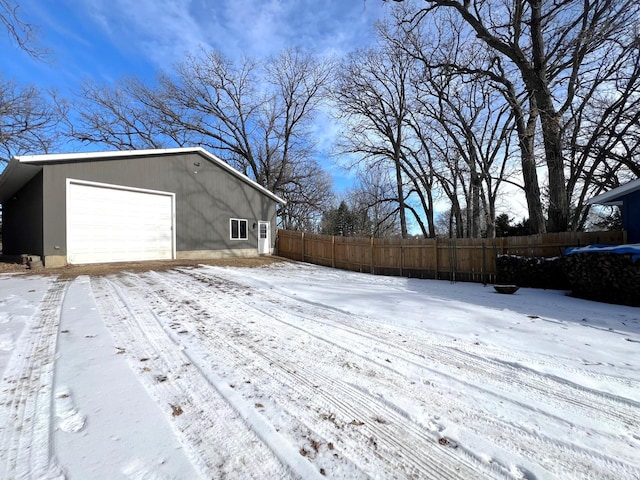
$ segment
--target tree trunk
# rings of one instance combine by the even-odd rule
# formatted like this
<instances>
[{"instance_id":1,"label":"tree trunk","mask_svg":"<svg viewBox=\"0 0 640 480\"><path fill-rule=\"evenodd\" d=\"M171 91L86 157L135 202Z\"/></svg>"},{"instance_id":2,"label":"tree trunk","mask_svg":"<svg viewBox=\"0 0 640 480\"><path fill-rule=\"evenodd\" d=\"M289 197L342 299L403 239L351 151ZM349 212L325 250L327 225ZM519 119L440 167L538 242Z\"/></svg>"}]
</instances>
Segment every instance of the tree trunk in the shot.
<instances>
[{"instance_id":1,"label":"tree trunk","mask_svg":"<svg viewBox=\"0 0 640 480\"><path fill-rule=\"evenodd\" d=\"M537 121L537 108L534 99L530 99L530 114L526 123L524 114L513 89L509 89L507 99L511 105L515 116L515 121L520 151L522 172L524 185L523 184L528 209L530 229L532 234L546 233L546 227L542 207L540 191L534 154L534 148L535 128Z\"/></svg>"},{"instance_id":2,"label":"tree trunk","mask_svg":"<svg viewBox=\"0 0 640 480\"><path fill-rule=\"evenodd\" d=\"M407 238L408 235L407 230L406 214L405 210L404 193L402 177L402 173L399 156L394 159L395 166L397 187L400 219L401 233L402 239Z\"/></svg>"},{"instance_id":3,"label":"tree trunk","mask_svg":"<svg viewBox=\"0 0 640 480\"><path fill-rule=\"evenodd\" d=\"M532 234L543 233L547 232L543 213L539 186L535 160L533 152L534 144L534 138L525 134L524 136L518 135L521 151L521 163L524 185L525 196L527 201L530 226Z\"/></svg>"},{"instance_id":4,"label":"tree trunk","mask_svg":"<svg viewBox=\"0 0 640 480\"><path fill-rule=\"evenodd\" d=\"M481 234L480 221L480 196L481 182L480 177L476 171L474 164L471 174L470 184L471 202L471 230L469 233L469 238L480 238Z\"/></svg>"},{"instance_id":5,"label":"tree trunk","mask_svg":"<svg viewBox=\"0 0 640 480\"><path fill-rule=\"evenodd\" d=\"M547 59L543 34L542 3L536 0L529 0L531 11L531 18L530 27L531 31L533 68L522 63L519 66L522 72L529 94L534 96L540 118L549 180L548 232L554 232L567 231L569 212L564 169L562 134L559 117L554 105L547 75Z\"/></svg>"},{"instance_id":6,"label":"tree trunk","mask_svg":"<svg viewBox=\"0 0 640 480\"><path fill-rule=\"evenodd\" d=\"M549 180L548 232L562 232L567 230L568 226L569 208L567 195L562 144L562 135L559 120L549 97L540 94L539 102L547 100L548 104L540 108L540 115Z\"/></svg>"},{"instance_id":7,"label":"tree trunk","mask_svg":"<svg viewBox=\"0 0 640 480\"><path fill-rule=\"evenodd\" d=\"M433 207L426 211L427 222L429 231L429 238L436 238L436 231L434 215L434 211ZM427 194L429 205L433 206L433 198L432 191L428 189Z\"/></svg>"}]
</instances>

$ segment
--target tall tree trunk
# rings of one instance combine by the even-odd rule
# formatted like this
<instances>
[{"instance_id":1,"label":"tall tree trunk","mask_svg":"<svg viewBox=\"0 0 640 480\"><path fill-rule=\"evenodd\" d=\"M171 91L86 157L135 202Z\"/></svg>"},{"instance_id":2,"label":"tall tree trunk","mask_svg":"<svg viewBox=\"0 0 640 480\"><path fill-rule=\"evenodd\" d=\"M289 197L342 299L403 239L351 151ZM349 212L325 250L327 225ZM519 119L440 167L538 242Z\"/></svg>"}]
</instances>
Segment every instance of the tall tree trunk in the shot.
<instances>
[{"instance_id":1,"label":"tall tree trunk","mask_svg":"<svg viewBox=\"0 0 640 480\"><path fill-rule=\"evenodd\" d=\"M486 229L486 238L495 238L495 220L496 216L495 205L495 197L490 195L488 199L488 206L487 204L488 211L486 215L487 222Z\"/></svg>"},{"instance_id":2,"label":"tall tree trunk","mask_svg":"<svg viewBox=\"0 0 640 480\"><path fill-rule=\"evenodd\" d=\"M562 232L568 229L569 207L567 195L562 143L562 136L559 119L549 98L549 103L540 109L540 115L549 180L548 232ZM541 95L539 101L543 101L549 97Z\"/></svg>"},{"instance_id":3,"label":"tall tree trunk","mask_svg":"<svg viewBox=\"0 0 640 480\"><path fill-rule=\"evenodd\" d=\"M464 227L462 215L462 211L459 204L456 204L456 207L454 211L456 221L456 225L455 238L464 238Z\"/></svg>"},{"instance_id":4,"label":"tall tree trunk","mask_svg":"<svg viewBox=\"0 0 640 480\"><path fill-rule=\"evenodd\" d=\"M534 145L534 138L525 134L524 136L519 135L519 139L521 150L521 163L524 185L525 196L527 201L530 227L533 234L547 232L543 213L535 159L533 151Z\"/></svg>"},{"instance_id":5,"label":"tall tree trunk","mask_svg":"<svg viewBox=\"0 0 640 480\"><path fill-rule=\"evenodd\" d=\"M567 196L562 143L562 133L559 118L555 108L547 74L547 59L543 34L542 13L542 2L538 0L528 0L531 10L531 20L530 24L532 45L533 68L527 67L521 62L520 66L528 92L534 96L540 117L549 181L548 231L553 232L567 231L568 225L569 209Z\"/></svg>"},{"instance_id":6,"label":"tall tree trunk","mask_svg":"<svg viewBox=\"0 0 640 480\"><path fill-rule=\"evenodd\" d=\"M534 154L534 149L535 129L537 121L537 109L535 103L535 99L530 98L530 112L528 120L525 121L525 116L521 106L517 99L514 89L510 88L506 97L512 107L514 114L520 152L524 189L528 209L530 229L532 234L546 233L546 226L542 208L541 198Z\"/></svg>"},{"instance_id":7,"label":"tall tree trunk","mask_svg":"<svg viewBox=\"0 0 640 480\"><path fill-rule=\"evenodd\" d=\"M480 238L481 234L480 221L480 200L481 180L475 168L474 164L471 173L470 183L471 205L471 212L472 217L471 222L471 230L469 233L469 238Z\"/></svg>"},{"instance_id":8,"label":"tall tree trunk","mask_svg":"<svg viewBox=\"0 0 640 480\"><path fill-rule=\"evenodd\" d=\"M406 214L405 208L404 193L402 175L402 171L399 157L399 153L394 160L395 166L398 197L399 209L401 231L401 235L403 239L408 237L407 229Z\"/></svg>"},{"instance_id":9,"label":"tall tree trunk","mask_svg":"<svg viewBox=\"0 0 640 480\"><path fill-rule=\"evenodd\" d=\"M426 211L427 222L429 231L429 238L436 238L436 231L434 215L434 211L433 207ZM433 206L433 198L432 191L430 188L427 192L427 196L429 205Z\"/></svg>"}]
</instances>

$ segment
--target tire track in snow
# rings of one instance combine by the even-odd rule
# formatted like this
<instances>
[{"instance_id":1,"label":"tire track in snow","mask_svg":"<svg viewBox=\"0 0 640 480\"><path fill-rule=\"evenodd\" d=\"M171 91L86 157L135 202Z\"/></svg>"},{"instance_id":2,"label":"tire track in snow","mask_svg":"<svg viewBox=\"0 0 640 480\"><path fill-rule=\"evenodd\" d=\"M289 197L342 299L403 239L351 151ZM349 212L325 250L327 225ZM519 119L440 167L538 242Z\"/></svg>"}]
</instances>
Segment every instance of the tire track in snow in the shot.
<instances>
[{"instance_id":1,"label":"tire track in snow","mask_svg":"<svg viewBox=\"0 0 640 480\"><path fill-rule=\"evenodd\" d=\"M640 404L632 400L583 386L552 374L541 373L526 366L496 359L487 358L453 345L441 345L430 342L419 342L407 337L401 341L393 341L394 335L387 335L384 340L379 332L353 315L343 314L340 322L326 318L320 320L318 315L307 315L296 316L296 320L303 319L313 323L322 323L352 336L363 345L362 338L386 347L377 347L380 353L389 356L396 357L420 367L434 371L434 363L445 369L455 373L454 381L459 381L459 376L465 376L474 383L464 383L495 396L496 392L486 389L487 384L509 393L515 389L519 392L526 390L530 395L538 398L543 405L549 402L550 396L558 408L565 409L569 406L581 409L587 417L599 420L613 422L612 429L622 428L628 431L640 424ZM279 304L279 308L287 309L286 305ZM398 352L409 353L409 357ZM292 321L282 320L290 324ZM296 299L289 300L297 303Z\"/></svg>"},{"instance_id":2,"label":"tire track in snow","mask_svg":"<svg viewBox=\"0 0 640 480\"><path fill-rule=\"evenodd\" d=\"M316 429L310 428L309 424L315 424L317 420L305 423L298 418L300 408L308 409L297 404L295 413L288 412L287 405L291 403L291 397L270 390L268 394L245 395L238 403L246 402L262 410L263 415L269 416L269 408L273 407L278 413L269 417L274 426L280 425L279 434L288 437L289 442L300 447L299 455L303 455L303 450L308 449L304 455L311 453L310 457L330 478L335 471L338 479L342 476L340 472L348 472L344 478L353 478L370 477L359 470L358 465L343 462L345 457L337 454L339 449L332 446L320 453L320 446L332 445L333 431L325 435ZM255 366L255 355L251 354L247 356L239 354L229 355L227 351L235 351L234 345L221 336L217 341L201 341L197 346L190 343L187 349L195 363L203 366L202 370L211 372L212 368L217 371L231 370L244 380L249 378L255 381L241 381L226 383L235 389L233 383L249 383L254 387L257 383L263 388L266 379L272 377L273 369L263 361L260 367ZM211 332L199 324L204 316L205 321L212 320L206 313L192 307L198 302L188 294L181 295L174 292L176 285L158 278L154 281L150 281L144 296L148 302L156 307L158 318L167 317L171 328L181 329L178 335L187 333L187 327L201 336L211 335L218 336L218 332ZM198 325L192 324L186 325L180 321L184 314L195 320ZM289 386L278 385L276 390L288 390ZM181 335L178 341L186 342L186 337ZM290 422L282 427L284 417ZM377 478L387 478L396 472L391 472L386 476ZM198 356L194 350L204 351ZM176 313L180 313L180 319L175 319ZM212 363L211 356L215 356L215 363ZM328 455L331 466L325 460ZM224 382L231 382L228 377ZM296 397L301 392L295 391ZM316 454L314 459L313 452L314 448Z\"/></svg>"},{"instance_id":3,"label":"tire track in snow","mask_svg":"<svg viewBox=\"0 0 640 480\"><path fill-rule=\"evenodd\" d=\"M192 331L200 331L199 339L210 350L233 356L234 360L227 359L228 364L255 365L278 383L269 395L280 395L280 402L292 402L292 399L277 392L293 390L319 415L323 414L342 424L341 435L352 435L351 445L376 445L374 450L368 449L350 452L352 456L358 457L361 467L372 453L383 460L372 467L382 478L399 474L396 467L391 468L399 459L406 475L415 475L419 478L446 479L471 478L482 472L483 478L513 478L504 467L497 463L489 464L481 460L472 452L459 445L454 448L441 445L438 441L443 437L419 424L407 421L406 416L386 403L350 384L323 374L315 368L308 368L268 346L262 346L257 342L251 342L246 346L233 338L242 326L234 326L250 307L240 301L233 311L216 309L216 320L225 319L222 324L217 320L215 331L196 327ZM150 281L147 299L152 300L158 281L166 282L162 287L161 295L156 294L156 302L165 303L158 307L162 310L174 306L171 310L173 315L179 314L180 309L188 311L181 314L183 320L202 318L209 308L215 309L215 298L207 303L207 291L193 291L193 284L173 275L168 281L157 274L149 274L156 278ZM317 417L305 419L312 425L318 423ZM304 408L299 408L298 415L304 415ZM223 324L230 327L228 331L223 331ZM350 432L344 428L354 424Z\"/></svg>"},{"instance_id":4,"label":"tire track in snow","mask_svg":"<svg viewBox=\"0 0 640 480\"><path fill-rule=\"evenodd\" d=\"M292 474L307 478L319 476L318 472L305 459L301 460L297 452L283 463L264 445L274 441L273 432L263 429L251 430L244 425L259 425L260 419L250 415L245 415L228 400L233 396L218 380L205 377L200 369L196 368L189 357L164 330L153 313L144 307L146 300L136 292L135 282L123 275L113 279L93 278L92 283L95 289L97 302L104 314L105 322L129 357L135 371L135 358L149 358L145 363L153 366L156 373L154 382L151 375L140 375L147 390L165 412L170 406L173 412L175 430L205 476L217 478L285 478ZM268 438L260 438L259 432Z\"/></svg>"},{"instance_id":5,"label":"tire track in snow","mask_svg":"<svg viewBox=\"0 0 640 480\"><path fill-rule=\"evenodd\" d=\"M557 370L557 364L564 362L562 372L567 378L576 377L576 376L607 383L614 384L630 392L630 395L624 398L631 398L637 388L636 384L632 379L627 376L607 374L588 369L581 368L570 365L566 363L566 358L550 356L551 359L556 359L555 363L545 358L527 356L524 352L506 351L484 344L477 345L473 345L465 345L466 352L473 354L491 358L495 360L508 354L511 364L523 365L526 368L530 368L535 371L535 367L526 367L525 363L538 365L542 368L549 368ZM628 370L627 368L621 367L616 367L621 370ZM449 344L456 348L460 346ZM562 382L564 377L559 377ZM628 373L633 373L630 369Z\"/></svg>"},{"instance_id":6,"label":"tire track in snow","mask_svg":"<svg viewBox=\"0 0 640 480\"><path fill-rule=\"evenodd\" d=\"M29 320L6 369L0 392L0 477L9 479L16 478L65 478L51 454L51 436L54 364L58 330L63 300L69 282L62 280L54 280L49 287L37 311Z\"/></svg>"},{"instance_id":7,"label":"tire track in snow","mask_svg":"<svg viewBox=\"0 0 640 480\"><path fill-rule=\"evenodd\" d=\"M507 432L521 440L516 451L528 451L531 458L537 458L540 463L556 470L557 475L567 472L557 471L557 466L562 464L562 461L572 457L577 463L575 467L586 474L584 478L588 478L594 473L593 468L598 464L599 478L631 478L640 474L638 469L618 460L595 451L579 447L574 444L543 436L506 422L494 421L487 417L486 413L469 414L469 407L459 409L466 425L470 425L478 434L487 435L486 428L497 432L494 438L506 448L514 449L514 445L506 441L503 434ZM320 329L315 333L300 326L300 316L296 315L295 319L284 320L282 310L288 306L278 304L277 314L258 308L260 312L284 324L313 336L319 340L331 343L339 347L344 348L340 343L331 342L327 337L327 332ZM432 371L434 370L424 363L425 357L421 355L410 358L398 353L407 348L405 343L389 343L382 341L386 345L390 345L394 348L380 352L388 357L402 360ZM348 333L350 345L361 345L364 352L373 343L381 343L380 335L364 335L365 341L361 340L362 333L341 328L342 333ZM393 370L390 366L379 362L352 350L348 351L376 364L384 369ZM186 271L191 276L205 282L220 279L208 277L204 279L198 272ZM250 297L236 295L240 302L252 308L253 302ZM318 316L305 319L310 323L320 323ZM549 461L548 455L557 456L559 462L553 463ZM203 291L199 297L206 298L206 291ZM444 356L448 358L450 352L445 349ZM565 421L572 431L574 426ZM434 356L428 356L427 360L432 361ZM225 288L234 288L228 284L225 284ZM450 377L452 381L459 382L456 378ZM564 452L565 457L556 454ZM211 303L210 307L215 308L215 304ZM472 426L480 424L482 428ZM540 449L533 448L536 444ZM309 352L312 356L315 352Z\"/></svg>"},{"instance_id":8,"label":"tire track in snow","mask_svg":"<svg viewBox=\"0 0 640 480\"><path fill-rule=\"evenodd\" d=\"M269 282L258 276L251 277L260 285L264 287L264 292L271 297L278 294L278 299L287 298L294 305L309 305L321 311L334 315L353 317L359 316L349 311L292 295L288 292L277 288L274 290L270 288ZM629 378L606 374L587 369L583 369L563 364L563 373L574 374L602 381L611 382L629 388L631 395L627 398L635 398L637 382ZM536 363L547 366L556 365L544 359L533 359L520 355L516 352L495 349L485 345L468 345L467 348L476 351L480 351L488 356L509 356L513 358L513 364L525 361ZM223 271L222 275L217 267L204 267L197 272L204 278L222 278L241 286L242 278L238 279L237 273L230 271ZM366 325L370 327L374 323L383 328L391 329L395 327L384 320L373 317L359 317L362 320L366 321ZM440 345L444 343L459 347L448 338L444 339L421 338L429 344L436 343ZM392 279L388 288L397 290L400 295L408 291L404 288L396 288ZM309 275L313 275L313 266L305 265ZM432 337L439 335L432 332L426 332ZM542 317L537 317L542 321L551 321ZM376 277L376 282L381 282L381 277ZM189 269L181 269L187 273Z\"/></svg>"},{"instance_id":9,"label":"tire track in snow","mask_svg":"<svg viewBox=\"0 0 640 480\"><path fill-rule=\"evenodd\" d=\"M640 478L640 469L635 468L620 460L604 455L599 452L546 436L502 420L493 420L489 414L475 408L470 404L464 405L448 395L446 401L449 411L456 410L456 416L460 424L479 435L492 439L494 443L514 452L536 460L549 471L561 476L568 472L562 468L570 457L572 461L572 469L583 474L582 478L589 479L596 473L597 478L616 480L620 478ZM335 342L285 321L284 323L308 334L319 340L333 345L376 365L379 369L376 378L381 379L380 370L387 370L402 376L402 372L389 365L347 348L341 343ZM384 356L395 360L390 363L397 364L397 359L424 369L424 365L412 362L396 352L388 351ZM447 376L448 383L463 384L467 387L474 387L474 384L464 383L452 376ZM550 417L574 431L575 426L559 417ZM429 401L422 399L425 404L436 404L441 400L440 395L430 397ZM347 371L343 371L343 377L350 378L354 385L358 381L357 376L352 375ZM322 353L321 349L317 352L309 350L309 355L317 359ZM260 311L278 321L282 320L260 309ZM349 339L350 345L359 345L357 339ZM528 405L517 403L524 410L530 409ZM411 390L407 385L403 385L404 391ZM436 369L428 370L442 376ZM420 399L419 394L413 394L416 400ZM390 403L390 407L398 409L398 407ZM513 438L518 438L519 442L513 442ZM359 343L364 347L366 342ZM379 401L387 401L380 397ZM611 440L619 441L618 437ZM310 349L309 344L305 348Z\"/></svg>"},{"instance_id":10,"label":"tire track in snow","mask_svg":"<svg viewBox=\"0 0 640 480\"><path fill-rule=\"evenodd\" d=\"M551 397L560 406L570 405L581 410L585 415L596 420L613 421L621 428L628 430L640 428L640 403L632 400L585 387L554 375L541 373L525 366L479 356L458 347L438 345L431 343L422 344L409 337L403 337L404 341L394 341L392 334L382 340L379 329L371 325L371 321L346 312L285 295L274 298L272 292L262 291L262 296L271 297L271 302L280 309L305 311L298 306L305 303L320 314L311 316L308 311L302 316L315 324L320 321L326 325L360 336L364 336L379 344L385 344L394 351L407 350L426 360L438 362L442 366L450 369L455 367L456 375L467 375L473 371L474 379L480 379L482 385L488 381L496 387L502 388L513 385L519 390L524 389L545 402ZM212 278L208 273L198 272L191 272L194 277L205 281ZM288 300L289 306L281 303L282 296ZM330 316L322 315L322 311L331 312ZM339 314L340 321L332 320Z\"/></svg>"},{"instance_id":11,"label":"tire track in snow","mask_svg":"<svg viewBox=\"0 0 640 480\"><path fill-rule=\"evenodd\" d=\"M640 427L640 404L631 400L580 385L563 378L550 374L542 374L525 366L519 365L515 366L511 363L493 359L488 359L454 347L438 346L432 345L432 350L440 353L441 357L448 356L458 368L466 368L466 373L473 371L480 376L484 376L488 369L493 374L488 377L497 385L503 384L508 378L512 385L528 391L539 398L548 400L548 396L552 397L556 402L578 408L586 415L592 418L600 420L604 417L628 429Z\"/></svg>"}]
</instances>

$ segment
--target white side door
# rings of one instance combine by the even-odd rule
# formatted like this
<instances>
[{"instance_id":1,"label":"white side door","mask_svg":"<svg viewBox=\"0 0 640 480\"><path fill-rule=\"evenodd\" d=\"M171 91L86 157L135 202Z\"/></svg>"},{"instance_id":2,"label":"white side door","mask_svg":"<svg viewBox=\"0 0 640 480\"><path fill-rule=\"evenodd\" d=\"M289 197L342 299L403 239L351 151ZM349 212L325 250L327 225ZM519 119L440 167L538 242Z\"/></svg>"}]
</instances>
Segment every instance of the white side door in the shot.
<instances>
[{"instance_id":1,"label":"white side door","mask_svg":"<svg viewBox=\"0 0 640 480\"><path fill-rule=\"evenodd\" d=\"M270 222L264 221L258 221L258 252L260 255L265 254L270 254Z\"/></svg>"}]
</instances>

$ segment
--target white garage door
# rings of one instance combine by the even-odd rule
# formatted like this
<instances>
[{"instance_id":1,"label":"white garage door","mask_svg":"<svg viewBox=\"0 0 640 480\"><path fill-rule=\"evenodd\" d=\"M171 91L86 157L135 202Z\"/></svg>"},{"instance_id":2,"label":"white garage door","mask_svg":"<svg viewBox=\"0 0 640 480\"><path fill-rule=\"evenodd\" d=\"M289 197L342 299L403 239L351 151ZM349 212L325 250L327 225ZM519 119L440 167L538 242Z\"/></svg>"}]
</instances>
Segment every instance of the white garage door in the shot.
<instances>
[{"instance_id":1,"label":"white garage door","mask_svg":"<svg viewBox=\"0 0 640 480\"><path fill-rule=\"evenodd\" d=\"M173 227L175 195L171 193L134 189L119 186L76 181L67 179L67 262L74 264L166 259L174 259L174 240Z\"/></svg>"}]
</instances>

